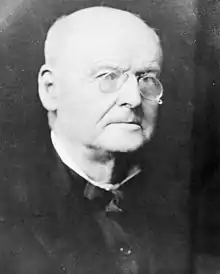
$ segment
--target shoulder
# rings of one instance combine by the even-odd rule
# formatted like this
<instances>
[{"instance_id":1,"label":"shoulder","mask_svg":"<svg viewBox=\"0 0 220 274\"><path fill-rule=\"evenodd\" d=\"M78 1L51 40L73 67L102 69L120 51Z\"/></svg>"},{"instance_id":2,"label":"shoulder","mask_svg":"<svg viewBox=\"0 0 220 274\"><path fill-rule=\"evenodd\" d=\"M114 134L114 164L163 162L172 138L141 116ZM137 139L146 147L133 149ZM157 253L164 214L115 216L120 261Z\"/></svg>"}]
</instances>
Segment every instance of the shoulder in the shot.
<instances>
[{"instance_id":1,"label":"shoulder","mask_svg":"<svg viewBox=\"0 0 220 274\"><path fill-rule=\"evenodd\" d=\"M54 271L54 263L52 259L46 253L44 249L34 236L32 232L25 223L18 223L16 220L14 223L11 218L10 222L6 220L1 220L0 227L0 273L14 274L18 273L25 274L35 274L39 273L46 274L59 273Z\"/></svg>"}]
</instances>

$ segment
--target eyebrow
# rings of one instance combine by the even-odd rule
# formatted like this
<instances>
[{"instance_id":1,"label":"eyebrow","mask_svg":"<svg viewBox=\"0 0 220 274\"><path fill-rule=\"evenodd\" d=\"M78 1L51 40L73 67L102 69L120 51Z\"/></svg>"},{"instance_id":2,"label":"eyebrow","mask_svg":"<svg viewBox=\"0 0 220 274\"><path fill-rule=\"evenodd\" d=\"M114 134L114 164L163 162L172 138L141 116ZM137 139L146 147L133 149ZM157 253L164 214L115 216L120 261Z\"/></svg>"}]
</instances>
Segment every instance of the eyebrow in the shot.
<instances>
[{"instance_id":1,"label":"eyebrow","mask_svg":"<svg viewBox=\"0 0 220 274\"><path fill-rule=\"evenodd\" d=\"M149 73L153 73L157 74L157 75L161 73L161 63L156 60L155 60L151 62L150 63L145 65L143 63L143 67L140 67L140 68L136 70L135 74Z\"/></svg>"},{"instance_id":2,"label":"eyebrow","mask_svg":"<svg viewBox=\"0 0 220 274\"><path fill-rule=\"evenodd\" d=\"M138 70L135 71L135 75L139 75L147 73L151 73L160 74L161 70L159 67L149 67L147 68L146 68Z\"/></svg>"},{"instance_id":3,"label":"eyebrow","mask_svg":"<svg viewBox=\"0 0 220 274\"><path fill-rule=\"evenodd\" d=\"M97 73L101 70L112 70L125 71L130 69L125 69L118 66L119 65L107 64L101 64L99 65L98 65L94 67L91 69L89 74L92 75L93 75Z\"/></svg>"},{"instance_id":4,"label":"eyebrow","mask_svg":"<svg viewBox=\"0 0 220 274\"><path fill-rule=\"evenodd\" d=\"M128 67L124 68L119 66L115 64L99 64L95 66L89 71L90 76L91 75L94 75L98 73L101 70L115 70L125 72L130 70L130 68ZM161 72L161 67L155 64L150 64L142 68L134 70L134 74L137 75L145 73L155 73L157 74Z\"/></svg>"}]
</instances>

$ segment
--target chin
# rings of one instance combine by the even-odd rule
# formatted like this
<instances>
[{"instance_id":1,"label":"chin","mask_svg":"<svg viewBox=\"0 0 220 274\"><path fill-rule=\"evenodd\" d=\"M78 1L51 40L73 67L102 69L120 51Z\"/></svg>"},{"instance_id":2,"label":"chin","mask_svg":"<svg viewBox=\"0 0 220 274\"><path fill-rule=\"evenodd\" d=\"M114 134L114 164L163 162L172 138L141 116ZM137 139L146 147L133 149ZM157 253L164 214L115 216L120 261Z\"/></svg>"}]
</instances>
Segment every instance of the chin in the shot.
<instances>
[{"instance_id":1,"label":"chin","mask_svg":"<svg viewBox=\"0 0 220 274\"><path fill-rule=\"evenodd\" d=\"M106 139L101 142L100 142L98 146L103 149L110 152L132 152L137 150L142 146L143 146L146 141L147 141L145 137L142 135L140 136L134 136L127 138L124 135L124 139L123 137L115 136L114 137L110 139L111 138Z\"/></svg>"},{"instance_id":2,"label":"chin","mask_svg":"<svg viewBox=\"0 0 220 274\"><path fill-rule=\"evenodd\" d=\"M137 151L142 145L143 147L144 142L140 142L140 143L133 144L135 143L129 144L124 143L122 144L118 144L117 146L113 145L115 146L110 146L108 147L108 151L113 152L123 152L121 153L132 152Z\"/></svg>"},{"instance_id":3,"label":"chin","mask_svg":"<svg viewBox=\"0 0 220 274\"><path fill-rule=\"evenodd\" d=\"M125 129L114 130L110 129L105 131L96 141L95 147L99 147L103 150L111 152L133 152L137 150L145 144L146 142L150 140L153 132L153 127L149 125L146 129L142 130L123 130Z\"/></svg>"}]
</instances>

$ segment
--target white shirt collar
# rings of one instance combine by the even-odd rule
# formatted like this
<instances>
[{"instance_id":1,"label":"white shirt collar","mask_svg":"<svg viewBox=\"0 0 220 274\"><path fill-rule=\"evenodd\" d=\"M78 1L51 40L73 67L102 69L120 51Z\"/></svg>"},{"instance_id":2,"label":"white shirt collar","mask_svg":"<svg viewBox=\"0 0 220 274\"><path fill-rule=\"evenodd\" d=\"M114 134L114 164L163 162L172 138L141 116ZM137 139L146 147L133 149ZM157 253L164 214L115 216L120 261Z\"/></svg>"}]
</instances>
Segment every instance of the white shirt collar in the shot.
<instances>
[{"instance_id":1,"label":"white shirt collar","mask_svg":"<svg viewBox=\"0 0 220 274\"><path fill-rule=\"evenodd\" d=\"M85 179L93 185L100 188L104 189L108 191L115 190L119 188L122 185L141 172L141 170L139 167L135 167L124 180L117 184L112 185L114 184L103 183L97 182L88 177L85 173L74 161L68 154L66 150L64 148L61 141L55 133L54 131L51 131L51 137L52 143L54 147L62 162L72 170Z\"/></svg>"}]
</instances>

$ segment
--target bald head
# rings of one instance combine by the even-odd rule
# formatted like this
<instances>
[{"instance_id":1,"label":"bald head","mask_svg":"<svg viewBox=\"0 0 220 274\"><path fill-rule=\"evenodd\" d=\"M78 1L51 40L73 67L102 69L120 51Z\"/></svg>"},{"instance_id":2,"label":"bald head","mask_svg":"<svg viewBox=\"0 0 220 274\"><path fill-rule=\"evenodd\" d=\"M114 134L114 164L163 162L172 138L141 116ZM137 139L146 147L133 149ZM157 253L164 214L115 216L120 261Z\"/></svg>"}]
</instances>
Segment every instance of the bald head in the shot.
<instances>
[{"instance_id":1,"label":"bald head","mask_svg":"<svg viewBox=\"0 0 220 274\"><path fill-rule=\"evenodd\" d=\"M129 36L133 39L137 39L144 34L149 36L158 46L160 50L160 42L158 37L154 30L147 25L137 16L127 11L106 7L91 7L89 8L83 9L66 16L61 17L53 24L48 32L45 44L45 59L46 63L52 66L56 65L60 58L62 58L68 47L71 44L72 51L79 50L86 50L86 46L90 45L97 42L101 45L100 40L120 40L124 36Z\"/></svg>"},{"instance_id":2,"label":"bald head","mask_svg":"<svg viewBox=\"0 0 220 274\"><path fill-rule=\"evenodd\" d=\"M132 151L138 148L151 137L157 112L158 96L162 96L162 87L158 79L161 68L162 52L159 39L154 30L147 25L138 17L128 12L106 7L93 7L78 11L57 20L50 29L47 36L45 47L45 63L41 68L39 74L39 93L43 106L51 113L50 126L72 146L82 146L87 148L102 149L106 151ZM143 93L153 92L153 96L146 94L149 99L144 99ZM149 88L144 87L149 84Z\"/></svg>"}]
</instances>

